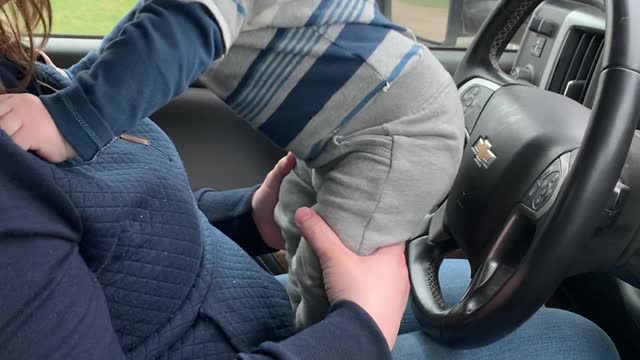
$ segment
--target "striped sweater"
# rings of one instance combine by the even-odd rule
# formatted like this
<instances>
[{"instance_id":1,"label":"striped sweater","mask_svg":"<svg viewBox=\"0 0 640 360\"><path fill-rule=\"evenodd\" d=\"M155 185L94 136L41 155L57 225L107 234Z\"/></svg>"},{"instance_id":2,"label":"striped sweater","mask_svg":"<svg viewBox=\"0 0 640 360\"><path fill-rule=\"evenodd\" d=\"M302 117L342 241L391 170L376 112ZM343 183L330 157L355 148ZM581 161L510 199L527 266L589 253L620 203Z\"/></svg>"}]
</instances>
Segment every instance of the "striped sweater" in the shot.
<instances>
[{"instance_id":1,"label":"striped sweater","mask_svg":"<svg viewBox=\"0 0 640 360\"><path fill-rule=\"evenodd\" d=\"M371 121L358 116L362 110L390 87L426 49L402 27L391 22L381 14L374 0L147 0L141 2L104 41L102 48L69 72L75 77L76 85L41 98L64 135L83 158L90 159L105 145L181 93L206 70L205 83L238 114L280 147L293 151L299 158L311 160L320 153L325 143L349 123Z\"/></svg>"}]
</instances>

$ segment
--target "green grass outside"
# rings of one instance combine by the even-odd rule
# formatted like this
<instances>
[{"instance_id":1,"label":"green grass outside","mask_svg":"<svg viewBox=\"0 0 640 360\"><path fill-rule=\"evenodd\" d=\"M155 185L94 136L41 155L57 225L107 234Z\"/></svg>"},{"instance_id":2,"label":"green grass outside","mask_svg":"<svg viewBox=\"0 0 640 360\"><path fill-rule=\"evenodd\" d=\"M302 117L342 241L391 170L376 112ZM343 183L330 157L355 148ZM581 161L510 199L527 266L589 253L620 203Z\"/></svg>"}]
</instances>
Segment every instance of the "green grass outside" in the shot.
<instances>
[{"instance_id":1,"label":"green grass outside","mask_svg":"<svg viewBox=\"0 0 640 360\"><path fill-rule=\"evenodd\" d=\"M52 33L58 35L87 35L102 36L108 33L126 12L133 7L137 0L51 0L53 20Z\"/></svg>"},{"instance_id":2,"label":"green grass outside","mask_svg":"<svg viewBox=\"0 0 640 360\"><path fill-rule=\"evenodd\" d=\"M407 2L422 6L429 7L447 7L448 9L449 4L449 0L404 0L407 1Z\"/></svg>"},{"instance_id":3,"label":"green grass outside","mask_svg":"<svg viewBox=\"0 0 640 360\"><path fill-rule=\"evenodd\" d=\"M108 33L122 16L126 14L129 9L133 7L137 0L51 0L52 6L53 20L52 33L56 35L71 35L102 36ZM450 0L403 0L418 5L428 7L448 7Z\"/></svg>"}]
</instances>

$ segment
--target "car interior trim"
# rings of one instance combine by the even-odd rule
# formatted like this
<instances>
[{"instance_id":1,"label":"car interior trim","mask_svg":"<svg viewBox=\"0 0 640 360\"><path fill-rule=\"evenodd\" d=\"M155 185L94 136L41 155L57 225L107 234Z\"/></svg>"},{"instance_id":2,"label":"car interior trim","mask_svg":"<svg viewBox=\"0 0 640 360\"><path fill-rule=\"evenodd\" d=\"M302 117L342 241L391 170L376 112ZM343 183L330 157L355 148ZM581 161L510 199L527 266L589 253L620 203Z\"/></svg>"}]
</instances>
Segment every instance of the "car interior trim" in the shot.
<instances>
[{"instance_id":1,"label":"car interior trim","mask_svg":"<svg viewBox=\"0 0 640 360\"><path fill-rule=\"evenodd\" d=\"M584 6L573 10L568 14L558 30L557 38L552 47L547 66L545 66L540 83L540 88L547 89L550 83L565 44L566 39L572 29L577 28L584 28L605 32L605 21L603 13L597 8L588 6Z\"/></svg>"}]
</instances>

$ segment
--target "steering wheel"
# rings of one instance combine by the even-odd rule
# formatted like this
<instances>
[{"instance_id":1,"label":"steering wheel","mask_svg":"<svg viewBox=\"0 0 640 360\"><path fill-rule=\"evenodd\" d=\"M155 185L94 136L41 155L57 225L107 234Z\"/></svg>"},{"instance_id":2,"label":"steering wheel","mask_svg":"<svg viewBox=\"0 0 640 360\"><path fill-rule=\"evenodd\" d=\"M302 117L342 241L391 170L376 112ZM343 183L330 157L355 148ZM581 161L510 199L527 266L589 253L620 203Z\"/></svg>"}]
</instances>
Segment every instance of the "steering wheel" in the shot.
<instances>
[{"instance_id":1,"label":"steering wheel","mask_svg":"<svg viewBox=\"0 0 640 360\"><path fill-rule=\"evenodd\" d=\"M482 110L477 109L475 125L467 122L468 139L459 172L446 203L434 217L440 217L444 235L432 233L408 243L407 254L415 313L424 330L438 341L460 347L474 347L488 344L508 335L537 311L567 276L613 265L625 245L600 244L602 250L582 258L581 253L599 228L608 206L614 206L622 185L618 181L640 117L640 43L632 37L640 32L640 0L607 0L605 5L607 25L599 87L592 111L565 97L515 80L499 69L498 60L513 36L542 0L502 0L480 31L454 76L464 101L483 98L486 104ZM444 257L455 248L461 249L470 261L473 276L465 296L452 307L445 306L438 278L438 269Z\"/></svg>"}]
</instances>

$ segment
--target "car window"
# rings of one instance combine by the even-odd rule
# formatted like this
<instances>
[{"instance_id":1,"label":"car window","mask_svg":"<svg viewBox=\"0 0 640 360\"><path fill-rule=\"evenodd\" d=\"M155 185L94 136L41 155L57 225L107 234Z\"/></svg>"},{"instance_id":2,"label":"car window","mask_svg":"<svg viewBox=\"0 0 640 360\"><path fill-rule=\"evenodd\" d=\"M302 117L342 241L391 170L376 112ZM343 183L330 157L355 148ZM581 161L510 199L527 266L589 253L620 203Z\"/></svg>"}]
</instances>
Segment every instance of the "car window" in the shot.
<instances>
[{"instance_id":1,"label":"car window","mask_svg":"<svg viewBox=\"0 0 640 360\"><path fill-rule=\"evenodd\" d=\"M379 0L386 14L391 16L392 20L411 29L417 37L428 42L434 46L441 46L466 48L482 24L500 0ZM139 0L51 0L53 19L52 34L59 36L91 36L100 37L108 34L120 18ZM517 46L521 37L517 36L512 43L512 48Z\"/></svg>"},{"instance_id":2,"label":"car window","mask_svg":"<svg viewBox=\"0 0 640 360\"><path fill-rule=\"evenodd\" d=\"M53 22L51 31L53 35L62 36L92 36L101 37L109 33L116 24L134 5L139 0L51 0Z\"/></svg>"},{"instance_id":3,"label":"car window","mask_svg":"<svg viewBox=\"0 0 640 360\"><path fill-rule=\"evenodd\" d=\"M417 37L428 42L432 45L437 46L455 47L464 48L468 47L482 24L495 8L500 0L384 0L383 8L393 21L407 27L413 31ZM511 48L516 48L521 38L522 30L512 41Z\"/></svg>"}]
</instances>

